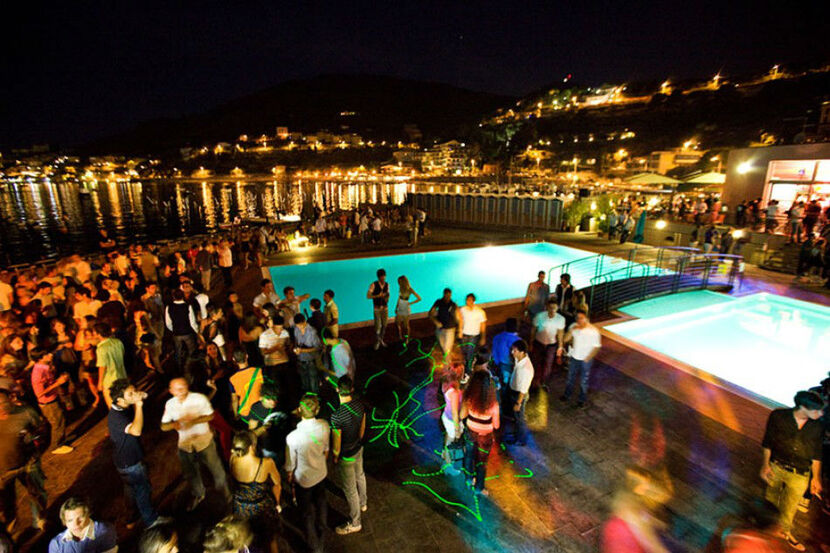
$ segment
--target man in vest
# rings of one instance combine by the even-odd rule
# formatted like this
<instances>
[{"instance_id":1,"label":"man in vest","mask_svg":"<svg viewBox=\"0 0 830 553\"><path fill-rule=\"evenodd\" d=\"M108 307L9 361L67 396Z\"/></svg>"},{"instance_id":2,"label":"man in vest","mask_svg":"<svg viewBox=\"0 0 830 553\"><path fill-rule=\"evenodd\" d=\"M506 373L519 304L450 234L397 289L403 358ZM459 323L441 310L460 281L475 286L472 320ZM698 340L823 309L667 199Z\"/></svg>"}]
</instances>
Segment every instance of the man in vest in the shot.
<instances>
[{"instance_id":1,"label":"man in vest","mask_svg":"<svg viewBox=\"0 0 830 553\"><path fill-rule=\"evenodd\" d=\"M183 369L187 360L197 348L198 327L196 315L191 304L187 303L183 291L179 287L172 292L172 303L165 308L165 323L167 328L173 335L176 361L180 369Z\"/></svg>"},{"instance_id":2,"label":"man in vest","mask_svg":"<svg viewBox=\"0 0 830 553\"><path fill-rule=\"evenodd\" d=\"M386 273L384 269L378 269L377 273L377 280L371 284L366 297L373 301L374 325L376 336L376 340L373 349L378 350L380 346L387 347L383 339L387 325L388 313L389 285L386 279Z\"/></svg>"}]
</instances>

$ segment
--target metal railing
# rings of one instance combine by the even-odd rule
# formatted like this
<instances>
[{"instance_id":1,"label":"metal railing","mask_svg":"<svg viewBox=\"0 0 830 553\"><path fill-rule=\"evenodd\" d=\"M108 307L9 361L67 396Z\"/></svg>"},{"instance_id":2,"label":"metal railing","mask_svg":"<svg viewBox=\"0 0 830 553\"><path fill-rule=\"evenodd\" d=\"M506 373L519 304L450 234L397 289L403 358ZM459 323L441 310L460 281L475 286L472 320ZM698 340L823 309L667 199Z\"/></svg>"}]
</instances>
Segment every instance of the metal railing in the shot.
<instances>
[{"instance_id":1,"label":"metal railing","mask_svg":"<svg viewBox=\"0 0 830 553\"><path fill-rule=\"evenodd\" d=\"M674 263L677 258L690 254L700 252L698 248L680 247L656 247L644 245L638 245L632 248L621 249L601 254L594 254L552 267L548 272L548 284L552 286L556 284L562 274L585 274L589 280L615 270L632 270L640 264L648 265L658 268L666 268Z\"/></svg>"},{"instance_id":2,"label":"metal railing","mask_svg":"<svg viewBox=\"0 0 830 553\"><path fill-rule=\"evenodd\" d=\"M592 314L601 314L634 302L657 296L697 289L731 289L743 273L743 257L739 255L719 254L685 253L684 255L674 258L670 266L659 267L648 264L639 264L596 276L586 291Z\"/></svg>"}]
</instances>

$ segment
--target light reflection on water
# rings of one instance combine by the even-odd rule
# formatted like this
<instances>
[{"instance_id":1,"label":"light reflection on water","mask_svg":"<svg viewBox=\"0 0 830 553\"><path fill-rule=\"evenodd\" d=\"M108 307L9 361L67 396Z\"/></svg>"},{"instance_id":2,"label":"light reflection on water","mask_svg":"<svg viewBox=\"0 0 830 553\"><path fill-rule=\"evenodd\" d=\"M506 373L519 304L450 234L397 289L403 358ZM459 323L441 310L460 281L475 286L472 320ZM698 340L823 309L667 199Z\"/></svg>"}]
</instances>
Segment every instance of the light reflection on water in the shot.
<instances>
[{"instance_id":1,"label":"light reflection on water","mask_svg":"<svg viewBox=\"0 0 830 553\"><path fill-rule=\"evenodd\" d=\"M97 247L97 230L104 228L120 243L156 240L215 231L238 216L244 218L275 217L279 214L310 215L315 205L326 210L352 209L366 202L388 202L398 205L404 203L409 185L405 183L302 181L275 180L269 181L187 182L156 180L124 182L103 180L95 182L35 182L11 183L0 181L0 266L93 250Z\"/></svg>"}]
</instances>

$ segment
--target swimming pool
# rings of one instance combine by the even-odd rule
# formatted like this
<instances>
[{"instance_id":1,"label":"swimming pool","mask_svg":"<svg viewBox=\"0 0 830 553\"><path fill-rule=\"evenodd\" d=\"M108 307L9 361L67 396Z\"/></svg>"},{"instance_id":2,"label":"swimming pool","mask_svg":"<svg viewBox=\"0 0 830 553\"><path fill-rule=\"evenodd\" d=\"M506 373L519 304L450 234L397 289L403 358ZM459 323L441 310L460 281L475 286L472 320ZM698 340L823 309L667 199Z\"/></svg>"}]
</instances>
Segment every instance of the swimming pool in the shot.
<instances>
[{"instance_id":1,"label":"swimming pool","mask_svg":"<svg viewBox=\"0 0 830 553\"><path fill-rule=\"evenodd\" d=\"M322 299L323 291L329 288L335 291L335 301L339 307L341 324L348 324L372 319L372 302L365 297L369 286L375 279L376 269L385 268L390 286L390 315L394 315L394 305L397 300L397 277L405 274L415 290L423 297L423 301L411 307L414 314L428 311L435 300L440 298L444 287L452 287L455 303L462 304L467 293L475 292L478 303L487 303L524 297L528 283L534 280L538 271L593 255L592 252L544 242L517 245L494 246L361 258L294 265L275 266L268 268L276 289L281 296L284 285L295 286L298 295L308 293L313 297ZM593 266L572 272L572 282L578 288L588 285L593 273ZM616 260L608 266L615 269L629 266L627 260Z\"/></svg>"},{"instance_id":2,"label":"swimming pool","mask_svg":"<svg viewBox=\"0 0 830 553\"><path fill-rule=\"evenodd\" d=\"M607 330L682 362L697 368L776 404L791 405L795 392L817 385L827 375L830 356L830 308L772 294L762 293L736 298L710 292L691 292L649 300L628 307L624 311L644 318L605 326Z\"/></svg>"}]
</instances>

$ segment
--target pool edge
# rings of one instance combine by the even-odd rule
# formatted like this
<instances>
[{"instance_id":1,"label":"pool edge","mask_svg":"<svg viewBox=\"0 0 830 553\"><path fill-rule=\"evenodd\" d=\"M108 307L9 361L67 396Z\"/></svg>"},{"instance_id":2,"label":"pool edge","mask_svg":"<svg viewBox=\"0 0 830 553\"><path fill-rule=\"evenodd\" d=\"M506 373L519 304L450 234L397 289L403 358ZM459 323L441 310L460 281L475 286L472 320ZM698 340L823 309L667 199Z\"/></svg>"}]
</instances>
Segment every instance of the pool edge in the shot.
<instances>
[{"instance_id":1,"label":"pool edge","mask_svg":"<svg viewBox=\"0 0 830 553\"><path fill-rule=\"evenodd\" d=\"M620 317L597 324L604 339L603 346L597 356L600 361L618 371L686 405L709 418L760 443L763 436L767 418L771 410L782 406L738 386L718 378L703 370L656 351L615 333L605 327L622 321Z\"/></svg>"}]
</instances>

